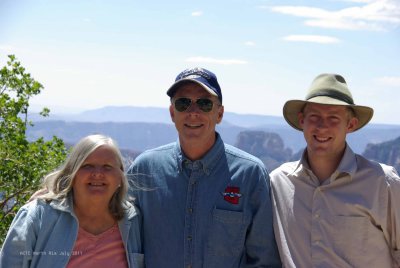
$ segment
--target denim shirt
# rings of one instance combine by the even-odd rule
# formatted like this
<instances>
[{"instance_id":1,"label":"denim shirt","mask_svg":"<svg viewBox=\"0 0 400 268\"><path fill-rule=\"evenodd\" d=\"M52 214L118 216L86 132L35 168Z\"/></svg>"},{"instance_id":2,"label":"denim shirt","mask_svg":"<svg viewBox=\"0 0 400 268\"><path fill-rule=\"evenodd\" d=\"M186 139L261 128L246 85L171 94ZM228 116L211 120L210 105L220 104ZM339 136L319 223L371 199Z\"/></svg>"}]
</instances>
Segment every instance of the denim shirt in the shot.
<instances>
[{"instance_id":1,"label":"denim shirt","mask_svg":"<svg viewBox=\"0 0 400 268\"><path fill-rule=\"evenodd\" d=\"M273 233L269 181L269 176L260 160L234 147L224 144L217 133L216 143L201 160L191 161L185 157L180 147L179 141L145 152L138 156L128 171L128 179L137 187L130 187L132 195L136 196L136 201L143 214L144 246L146 268L170 268L189 267L193 268L265 267L280 267L280 261Z\"/></svg>"},{"instance_id":2,"label":"denim shirt","mask_svg":"<svg viewBox=\"0 0 400 268\"><path fill-rule=\"evenodd\" d=\"M77 237L79 225L76 217L73 211L73 203L71 195L63 202L53 200L49 203L39 199L33 201L25 205L19 210L12 223L9 230L0 253L0 268L17 267L38 267L43 268L66 267L70 257ZM135 268L144 267L144 255L142 254L142 243L140 226L140 216L134 206L127 204L129 206L124 218L118 222L121 235L125 248L128 265Z\"/></svg>"}]
</instances>

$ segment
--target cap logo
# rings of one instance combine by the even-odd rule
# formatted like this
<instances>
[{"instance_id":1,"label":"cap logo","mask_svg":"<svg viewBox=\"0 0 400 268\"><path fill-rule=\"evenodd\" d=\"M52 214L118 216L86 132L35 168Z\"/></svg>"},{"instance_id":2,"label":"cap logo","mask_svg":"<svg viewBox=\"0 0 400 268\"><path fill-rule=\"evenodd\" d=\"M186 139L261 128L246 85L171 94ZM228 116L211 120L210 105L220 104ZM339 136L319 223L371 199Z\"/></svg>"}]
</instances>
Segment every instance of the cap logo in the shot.
<instances>
[{"instance_id":1,"label":"cap logo","mask_svg":"<svg viewBox=\"0 0 400 268\"><path fill-rule=\"evenodd\" d=\"M234 187L228 186L222 194L224 198L224 200L232 204L237 204L239 203L239 199L243 196L242 195L240 192L240 188L238 187Z\"/></svg>"},{"instance_id":2,"label":"cap logo","mask_svg":"<svg viewBox=\"0 0 400 268\"><path fill-rule=\"evenodd\" d=\"M177 80L185 78L192 78L200 76L203 77L208 80L209 78L210 80L210 76L207 72L200 68L193 68L195 69L191 69L184 72L179 76Z\"/></svg>"}]
</instances>

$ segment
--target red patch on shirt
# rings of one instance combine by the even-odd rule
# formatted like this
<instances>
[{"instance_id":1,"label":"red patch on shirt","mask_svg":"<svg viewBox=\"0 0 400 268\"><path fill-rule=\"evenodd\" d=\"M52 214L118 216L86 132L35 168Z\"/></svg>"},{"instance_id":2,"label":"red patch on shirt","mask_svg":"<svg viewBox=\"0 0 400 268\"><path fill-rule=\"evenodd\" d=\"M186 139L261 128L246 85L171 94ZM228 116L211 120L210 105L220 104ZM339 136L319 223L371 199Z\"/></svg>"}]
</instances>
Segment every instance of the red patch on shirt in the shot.
<instances>
[{"instance_id":1,"label":"red patch on shirt","mask_svg":"<svg viewBox=\"0 0 400 268\"><path fill-rule=\"evenodd\" d=\"M225 190L224 194L223 192L222 194L224 198L224 200L232 204L238 204L239 202L240 197L242 197L242 195L240 192L240 188L238 187L234 187L228 186Z\"/></svg>"}]
</instances>

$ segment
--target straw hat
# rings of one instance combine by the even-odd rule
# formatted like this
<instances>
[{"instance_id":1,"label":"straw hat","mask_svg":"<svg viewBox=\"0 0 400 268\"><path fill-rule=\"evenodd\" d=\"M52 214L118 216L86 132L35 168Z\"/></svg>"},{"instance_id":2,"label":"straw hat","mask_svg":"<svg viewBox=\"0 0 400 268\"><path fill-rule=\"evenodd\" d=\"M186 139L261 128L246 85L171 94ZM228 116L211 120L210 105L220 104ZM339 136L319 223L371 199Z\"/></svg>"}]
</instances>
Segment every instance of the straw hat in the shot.
<instances>
[{"instance_id":1,"label":"straw hat","mask_svg":"<svg viewBox=\"0 0 400 268\"><path fill-rule=\"evenodd\" d=\"M373 109L366 106L355 105L352 96L344 78L340 75L336 74L321 74L314 79L304 100L290 100L286 102L283 108L283 115L285 119L289 124L289 125L298 130L303 131L298 121L298 113L302 111L305 104L308 103L315 103L327 105L338 105L349 106L354 110L355 114L359 121L359 123L355 131L366 125L371 119L373 115Z\"/></svg>"}]
</instances>

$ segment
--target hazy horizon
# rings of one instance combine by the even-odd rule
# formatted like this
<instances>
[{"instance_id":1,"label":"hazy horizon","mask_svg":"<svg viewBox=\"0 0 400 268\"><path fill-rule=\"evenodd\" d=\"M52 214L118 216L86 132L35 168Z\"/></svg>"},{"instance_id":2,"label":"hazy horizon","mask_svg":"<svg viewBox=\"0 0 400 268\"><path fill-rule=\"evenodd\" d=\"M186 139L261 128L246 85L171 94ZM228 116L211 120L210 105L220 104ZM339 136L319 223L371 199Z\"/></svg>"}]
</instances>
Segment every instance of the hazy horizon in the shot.
<instances>
[{"instance_id":1,"label":"hazy horizon","mask_svg":"<svg viewBox=\"0 0 400 268\"><path fill-rule=\"evenodd\" d=\"M53 113L74 112L108 106L125 106L168 107L169 101L165 93L179 72L188 67L200 66L215 72L222 89L225 109L233 113L281 116L284 103L290 99L303 99L311 82L318 74L327 72L342 74L348 83L356 104L374 107L375 113L371 123L400 124L400 117L396 116L400 99L400 0L321 0L298 1L292 0L205 0L200 2L119 0L112 1L100 0L79 1L75 0L0 0L0 66L4 66L8 54L14 54L30 74L45 87L42 93L33 99L31 104L49 107Z\"/></svg>"}]
</instances>

